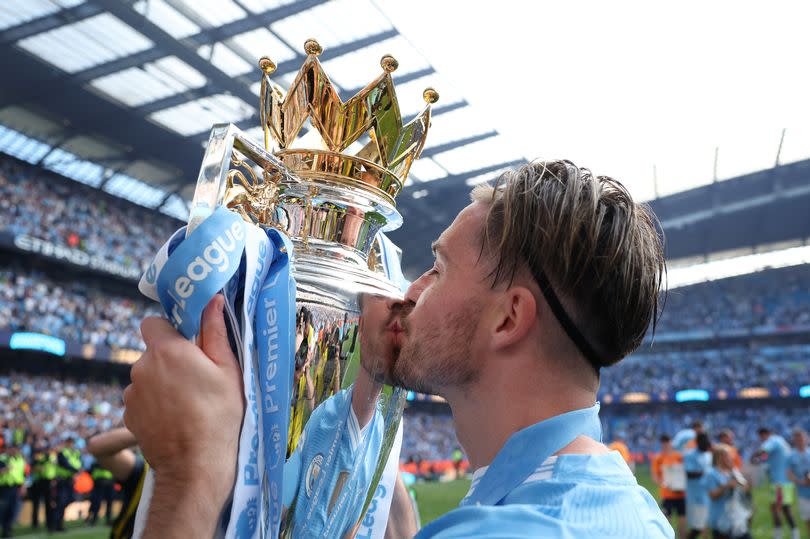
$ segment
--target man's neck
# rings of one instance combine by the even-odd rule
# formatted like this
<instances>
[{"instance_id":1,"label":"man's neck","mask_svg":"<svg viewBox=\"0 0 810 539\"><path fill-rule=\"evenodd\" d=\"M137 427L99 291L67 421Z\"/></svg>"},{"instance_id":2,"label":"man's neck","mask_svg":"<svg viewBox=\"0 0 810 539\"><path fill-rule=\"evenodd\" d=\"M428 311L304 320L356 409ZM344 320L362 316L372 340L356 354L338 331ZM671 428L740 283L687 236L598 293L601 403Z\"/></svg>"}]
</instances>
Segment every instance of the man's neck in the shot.
<instances>
[{"instance_id":1,"label":"man's neck","mask_svg":"<svg viewBox=\"0 0 810 539\"><path fill-rule=\"evenodd\" d=\"M472 469L489 465L512 434L547 419L575 410L593 406L595 402L595 393L580 388L554 387L554 379L546 383L521 380L508 375L490 377L485 384L483 379L476 384L463 390L447 392L445 396L452 410L457 437L469 458Z\"/></svg>"},{"instance_id":2,"label":"man's neck","mask_svg":"<svg viewBox=\"0 0 810 539\"><path fill-rule=\"evenodd\" d=\"M356 378L352 395L352 408L358 420L359 425L361 429L371 421L382 389L382 384L373 380L364 367L361 367Z\"/></svg>"}]
</instances>

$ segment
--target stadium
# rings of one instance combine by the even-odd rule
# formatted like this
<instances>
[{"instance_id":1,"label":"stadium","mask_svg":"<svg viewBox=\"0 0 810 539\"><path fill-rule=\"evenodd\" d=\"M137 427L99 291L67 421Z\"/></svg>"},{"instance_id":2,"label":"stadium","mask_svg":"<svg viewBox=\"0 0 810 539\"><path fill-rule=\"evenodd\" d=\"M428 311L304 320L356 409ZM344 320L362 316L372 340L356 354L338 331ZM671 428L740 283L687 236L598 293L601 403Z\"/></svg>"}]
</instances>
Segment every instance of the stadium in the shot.
<instances>
[{"instance_id":1,"label":"stadium","mask_svg":"<svg viewBox=\"0 0 810 539\"><path fill-rule=\"evenodd\" d=\"M810 517L800 511L810 474L784 481L798 487L797 495L778 494L778 515L772 515L775 458L765 440L780 438L788 454L803 455L795 443L798 431L810 432L810 134L806 128L717 127L721 114L684 128L680 138L664 134L681 128L667 110L649 136L633 126L622 132L613 114L629 101L608 106L596 97L532 96L546 84L530 78L525 58L505 59L533 47L526 36L501 36L505 44L473 44L462 61L451 50L486 26L488 14L500 22L537 10L512 1L501 15L469 10L469 27L444 35L419 17L440 18L468 7L355 0L3 0L0 5L0 223L0 524L5 537L130 537L133 529L119 530L113 520L129 513L131 486L116 484L94 459L92 437L124 426L123 394L133 365L147 349L139 328L144 317L167 317L163 306L141 292L153 258L175 232L194 219L202 160L215 145L214 124L232 124L258 147L268 140L267 75L284 91L299 82L301 65L318 59L341 105L369 89L368 80L394 81L402 123L416 117L430 127L391 202L403 225L385 233L395 247L404 281L416 281L434 262L430 246L470 202L470 190L538 158L565 156L622 180L635 201L647 203L659 221L667 264L662 314L631 355L600 373L598 394L603 443L620 451L638 481L663 508L668 484L659 465L663 435L683 442L676 451L686 454L703 432L712 443L732 445L750 490L750 538L810 537ZM403 390L401 447L393 476L403 478L421 527L453 510L470 490L474 471L456 435L451 408L442 396ZM323 355L311 390L328 401L341 390L359 329L341 312L319 326L299 310L296 323L313 326L295 341L293 396L309 392L308 354ZM592 134L574 133L547 99L561 109L582 107ZM386 260L386 246L372 235L366 241L374 256ZM607 87L618 84L624 71L616 64L616 77L599 72ZM482 74L463 76L476 61L488 64ZM800 20L802 16L773 9L776 20ZM322 130L314 121L304 126L302 140ZM687 538L686 523L672 517L677 536ZM740 26L754 25L761 13L747 13ZM261 72L259 58L272 57L273 69ZM148 474L135 444L131 444L141 471ZM584 125L586 120L569 111L571 124ZM378 136L365 134L358 142L370 146ZM387 68L383 54L392 54L398 64ZM670 108L651 100L637 106ZM13 458L22 463L19 473L11 472ZM644 110L626 114L641 122ZM742 38L730 29L729 42Z\"/></svg>"}]
</instances>

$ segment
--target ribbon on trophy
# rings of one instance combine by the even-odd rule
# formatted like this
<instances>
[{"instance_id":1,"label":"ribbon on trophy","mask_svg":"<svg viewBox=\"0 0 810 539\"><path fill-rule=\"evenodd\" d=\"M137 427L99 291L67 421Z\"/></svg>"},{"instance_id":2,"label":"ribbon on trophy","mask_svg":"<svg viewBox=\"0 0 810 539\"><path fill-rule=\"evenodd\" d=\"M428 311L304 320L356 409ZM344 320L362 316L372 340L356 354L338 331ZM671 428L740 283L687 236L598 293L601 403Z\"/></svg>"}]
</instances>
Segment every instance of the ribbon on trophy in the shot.
<instances>
[{"instance_id":1,"label":"ribbon on trophy","mask_svg":"<svg viewBox=\"0 0 810 539\"><path fill-rule=\"evenodd\" d=\"M160 302L169 320L185 338L193 339L199 330L202 311L213 296L221 291L226 299L226 322L243 374L244 394L247 406L240 435L237 476L230 509L222 517L218 536L229 538L277 537L280 524L284 461L289 418L290 387L293 374L292 345L294 338L295 283L290 272L291 241L275 229L264 230L245 221L238 215L221 206L186 237L186 227L180 228L161 248L138 285L143 295ZM152 485L144 490L136 521L136 538L142 533Z\"/></svg>"}]
</instances>

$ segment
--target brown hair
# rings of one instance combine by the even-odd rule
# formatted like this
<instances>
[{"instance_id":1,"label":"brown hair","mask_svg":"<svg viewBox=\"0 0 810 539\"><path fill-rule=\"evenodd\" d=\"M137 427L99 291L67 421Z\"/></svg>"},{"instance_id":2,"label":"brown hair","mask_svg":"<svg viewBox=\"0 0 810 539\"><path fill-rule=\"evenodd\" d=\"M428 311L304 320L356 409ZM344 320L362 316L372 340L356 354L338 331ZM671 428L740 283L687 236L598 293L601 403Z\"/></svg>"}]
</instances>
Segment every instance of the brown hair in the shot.
<instances>
[{"instance_id":1,"label":"brown hair","mask_svg":"<svg viewBox=\"0 0 810 539\"><path fill-rule=\"evenodd\" d=\"M520 269L527 268L540 285L546 299L566 332L591 363L597 368L614 364L640 346L651 320L654 329L658 319L659 299L665 268L662 240L658 232L656 217L647 206L636 203L621 183L607 176L596 176L568 161L532 162L501 175L494 186L482 185L472 190L471 199L490 205L481 249L494 256L493 286L503 282L512 282Z\"/></svg>"}]
</instances>

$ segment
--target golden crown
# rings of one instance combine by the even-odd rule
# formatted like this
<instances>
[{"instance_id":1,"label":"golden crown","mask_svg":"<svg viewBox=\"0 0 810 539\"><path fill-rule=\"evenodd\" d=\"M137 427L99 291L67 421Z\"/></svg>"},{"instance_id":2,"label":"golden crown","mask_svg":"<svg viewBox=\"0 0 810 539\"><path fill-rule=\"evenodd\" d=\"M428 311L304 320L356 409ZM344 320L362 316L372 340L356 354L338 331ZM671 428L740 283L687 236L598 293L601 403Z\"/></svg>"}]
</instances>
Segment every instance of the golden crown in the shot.
<instances>
[{"instance_id":1,"label":"golden crown","mask_svg":"<svg viewBox=\"0 0 810 539\"><path fill-rule=\"evenodd\" d=\"M258 65L263 72L260 96L260 117L265 136L265 147L269 149L271 136L278 148L274 153L298 177L352 185L384 193L391 201L401 190L414 160L418 158L424 146L430 122L431 105L438 100L438 93L431 88L424 89L423 96L428 105L412 120L404 126L391 75L399 65L391 55L385 55L381 60L382 74L345 103L340 98L318 58L323 49L313 38L303 44L307 57L285 97L269 76L277 69L270 57L262 57ZM291 148L308 119L321 138L319 148ZM343 153L366 134L371 139L355 153ZM308 134L297 142L303 144L311 138Z\"/></svg>"}]
</instances>

